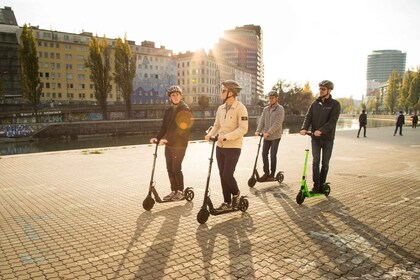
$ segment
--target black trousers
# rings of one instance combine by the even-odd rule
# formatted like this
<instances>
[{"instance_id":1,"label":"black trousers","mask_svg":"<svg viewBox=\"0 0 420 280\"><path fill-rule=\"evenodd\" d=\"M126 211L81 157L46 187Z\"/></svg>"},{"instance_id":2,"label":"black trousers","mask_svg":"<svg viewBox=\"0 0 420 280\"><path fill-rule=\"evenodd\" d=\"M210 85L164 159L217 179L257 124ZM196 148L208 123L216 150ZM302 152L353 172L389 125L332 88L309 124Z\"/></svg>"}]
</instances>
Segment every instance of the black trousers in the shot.
<instances>
[{"instance_id":1,"label":"black trousers","mask_svg":"<svg viewBox=\"0 0 420 280\"><path fill-rule=\"evenodd\" d=\"M241 153L241 148L224 148L216 147L216 155L219 171L220 178L224 197L224 202L231 204L232 200L232 195L238 194L239 190L237 182L235 178L234 179L234 174L239 157Z\"/></svg>"},{"instance_id":2,"label":"black trousers","mask_svg":"<svg viewBox=\"0 0 420 280\"><path fill-rule=\"evenodd\" d=\"M184 180L182 170L182 162L184 158L186 150L186 147L171 147L165 146L165 154L167 170L169 178L172 191L184 191Z\"/></svg>"}]
</instances>

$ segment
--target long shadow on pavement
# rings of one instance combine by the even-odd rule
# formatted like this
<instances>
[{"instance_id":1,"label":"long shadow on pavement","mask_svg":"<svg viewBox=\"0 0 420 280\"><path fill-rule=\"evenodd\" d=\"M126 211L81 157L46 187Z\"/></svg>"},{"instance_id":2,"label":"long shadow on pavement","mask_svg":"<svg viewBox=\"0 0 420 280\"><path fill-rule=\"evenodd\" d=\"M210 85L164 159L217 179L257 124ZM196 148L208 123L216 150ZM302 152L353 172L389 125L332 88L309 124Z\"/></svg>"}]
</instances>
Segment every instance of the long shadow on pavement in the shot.
<instances>
[{"instance_id":1,"label":"long shadow on pavement","mask_svg":"<svg viewBox=\"0 0 420 280\"><path fill-rule=\"evenodd\" d=\"M193 202L188 202L184 205L177 206L157 212L144 211L137 219L135 231L126 249L115 273L113 279L120 279L122 270L125 269L124 264L130 262L129 258L129 254L135 254L134 252L140 247L147 247L145 255L141 258L141 262L138 266L137 272L134 275L133 279L140 279L147 275L153 275L154 280L163 278L167 261L169 258L175 242L175 239L181 217L189 215L193 207ZM156 219L161 217L165 218L153 241L149 239L145 240L140 239L142 235L146 232L149 225Z\"/></svg>"},{"instance_id":2,"label":"long shadow on pavement","mask_svg":"<svg viewBox=\"0 0 420 280\"><path fill-rule=\"evenodd\" d=\"M204 269L204 275L205 279L215 279L212 275L221 278L243 279L247 278L251 279L255 279L251 249L251 242L248 237L248 232L253 231L253 222L251 216L245 212L239 218L235 218L215 225L210 228L205 224L199 226L196 233L196 238L201 248L203 257ZM226 246L222 246L215 245L217 238L226 238L228 243L227 248L228 252L220 251L216 251L221 248L226 248ZM229 268L225 268L224 264L229 262ZM228 255L228 261L225 260ZM219 245L222 243L218 242Z\"/></svg>"}]
</instances>

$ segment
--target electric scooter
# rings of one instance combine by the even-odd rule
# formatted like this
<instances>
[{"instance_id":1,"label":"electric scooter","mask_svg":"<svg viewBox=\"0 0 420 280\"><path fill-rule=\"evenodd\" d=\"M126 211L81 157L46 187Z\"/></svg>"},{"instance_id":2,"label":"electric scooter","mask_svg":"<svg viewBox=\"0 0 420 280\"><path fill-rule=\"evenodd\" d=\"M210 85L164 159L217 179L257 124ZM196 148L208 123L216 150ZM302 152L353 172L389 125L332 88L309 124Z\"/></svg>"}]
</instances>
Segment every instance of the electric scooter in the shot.
<instances>
[{"instance_id":1,"label":"electric scooter","mask_svg":"<svg viewBox=\"0 0 420 280\"><path fill-rule=\"evenodd\" d=\"M256 182L261 182L259 183L265 182L278 181L280 185L284 179L284 176L283 171L278 172L275 177L269 177L268 179L264 180L260 177L257 169L257 165L259 153L260 152L261 142L263 138L263 134L261 133L259 134L260 138L258 146L257 153L255 161L252 175L248 181L248 186L252 188L253 187L255 186Z\"/></svg>"},{"instance_id":2,"label":"electric scooter","mask_svg":"<svg viewBox=\"0 0 420 280\"><path fill-rule=\"evenodd\" d=\"M303 173L301 183L301 187L296 197L296 200L297 204L301 205L304 201L306 197L311 197L323 195L327 196L329 195L331 190L330 186L328 182L324 184L319 188L321 192L317 193L313 193L309 191L308 186L306 180L306 173L308 158L309 153L309 149L307 147L305 150L305 159ZM312 134L310 131L305 134L311 136Z\"/></svg>"},{"instance_id":3,"label":"electric scooter","mask_svg":"<svg viewBox=\"0 0 420 280\"><path fill-rule=\"evenodd\" d=\"M159 141L154 141L155 145L155 148L153 164L150 182L149 187L149 191L147 197L144 199L143 204L143 208L148 211L152 209L155 203L155 201L159 203L175 202L184 200L191 201L194 197L194 193L192 187L187 187L184 191L184 198L180 200L165 200L161 199L155 187L156 183L154 180L154 176L157 154L158 147L159 145Z\"/></svg>"},{"instance_id":4,"label":"electric scooter","mask_svg":"<svg viewBox=\"0 0 420 280\"><path fill-rule=\"evenodd\" d=\"M204 224L208 219L210 214L213 215L217 215L229 213L239 211L245 212L249 206L249 202L246 196L241 196L237 207L227 210L216 210L214 207L210 197L209 190L209 186L211 174L215 144L217 142L218 136L214 136L209 138L212 143L211 155L209 159L209 165L207 178L204 198L202 206L197 215L197 220L200 224Z\"/></svg>"}]
</instances>

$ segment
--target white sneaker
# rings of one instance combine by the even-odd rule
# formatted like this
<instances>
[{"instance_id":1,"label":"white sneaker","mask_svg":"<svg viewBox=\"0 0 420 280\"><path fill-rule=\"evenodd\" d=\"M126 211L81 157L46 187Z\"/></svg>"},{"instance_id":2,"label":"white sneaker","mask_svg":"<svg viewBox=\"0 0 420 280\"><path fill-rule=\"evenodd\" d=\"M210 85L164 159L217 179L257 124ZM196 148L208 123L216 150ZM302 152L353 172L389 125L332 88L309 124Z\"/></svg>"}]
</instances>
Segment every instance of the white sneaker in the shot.
<instances>
[{"instance_id":1,"label":"white sneaker","mask_svg":"<svg viewBox=\"0 0 420 280\"><path fill-rule=\"evenodd\" d=\"M172 192L163 198L163 200L172 200L175 195L176 195L176 191L172 191Z\"/></svg>"},{"instance_id":2,"label":"white sneaker","mask_svg":"<svg viewBox=\"0 0 420 280\"><path fill-rule=\"evenodd\" d=\"M184 195L182 191L177 191L176 193L172 198L172 200L180 200L184 199Z\"/></svg>"}]
</instances>

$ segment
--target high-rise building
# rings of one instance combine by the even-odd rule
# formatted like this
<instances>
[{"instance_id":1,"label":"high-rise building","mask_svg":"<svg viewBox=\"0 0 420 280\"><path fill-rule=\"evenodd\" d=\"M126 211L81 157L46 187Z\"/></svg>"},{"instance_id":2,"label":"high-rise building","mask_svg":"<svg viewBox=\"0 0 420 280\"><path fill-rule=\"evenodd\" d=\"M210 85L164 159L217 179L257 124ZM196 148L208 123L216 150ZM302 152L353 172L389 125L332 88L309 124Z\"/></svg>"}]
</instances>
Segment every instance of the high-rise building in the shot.
<instances>
[{"instance_id":1,"label":"high-rise building","mask_svg":"<svg viewBox=\"0 0 420 280\"><path fill-rule=\"evenodd\" d=\"M182 53L176 55L177 63L177 69L178 83L183 90L183 96L185 101L189 104L198 106L199 100L202 96L209 98L209 105L213 108L221 104L220 95L222 81L232 79L236 80L241 85L242 89L238 97L239 100L246 105L251 105L251 92L252 74L250 70L242 68L232 64L225 60L221 59L216 59L211 52L207 53L203 50L197 50L199 51Z\"/></svg>"},{"instance_id":2,"label":"high-rise building","mask_svg":"<svg viewBox=\"0 0 420 280\"><path fill-rule=\"evenodd\" d=\"M13 10L9 7L4 7L4 9L0 9L0 87L0 102L5 102L9 99L22 97L21 69L20 66L19 41L21 30L18 26Z\"/></svg>"},{"instance_id":3,"label":"high-rise building","mask_svg":"<svg viewBox=\"0 0 420 280\"><path fill-rule=\"evenodd\" d=\"M401 79L404 75L406 64L406 54L398 50L374 50L367 58L367 73L366 77L367 83L367 88L366 93L368 93L375 89L379 87L382 83L387 82L393 70L395 70L399 72Z\"/></svg>"},{"instance_id":4,"label":"high-rise building","mask_svg":"<svg viewBox=\"0 0 420 280\"><path fill-rule=\"evenodd\" d=\"M213 52L216 58L220 57L234 65L250 70L254 76L252 82L251 90L252 94L252 105L256 105L261 97L262 98L264 94L264 75L263 52L263 33L261 27L257 25L245 25L231 30L224 31L224 35L214 47Z\"/></svg>"}]
</instances>

